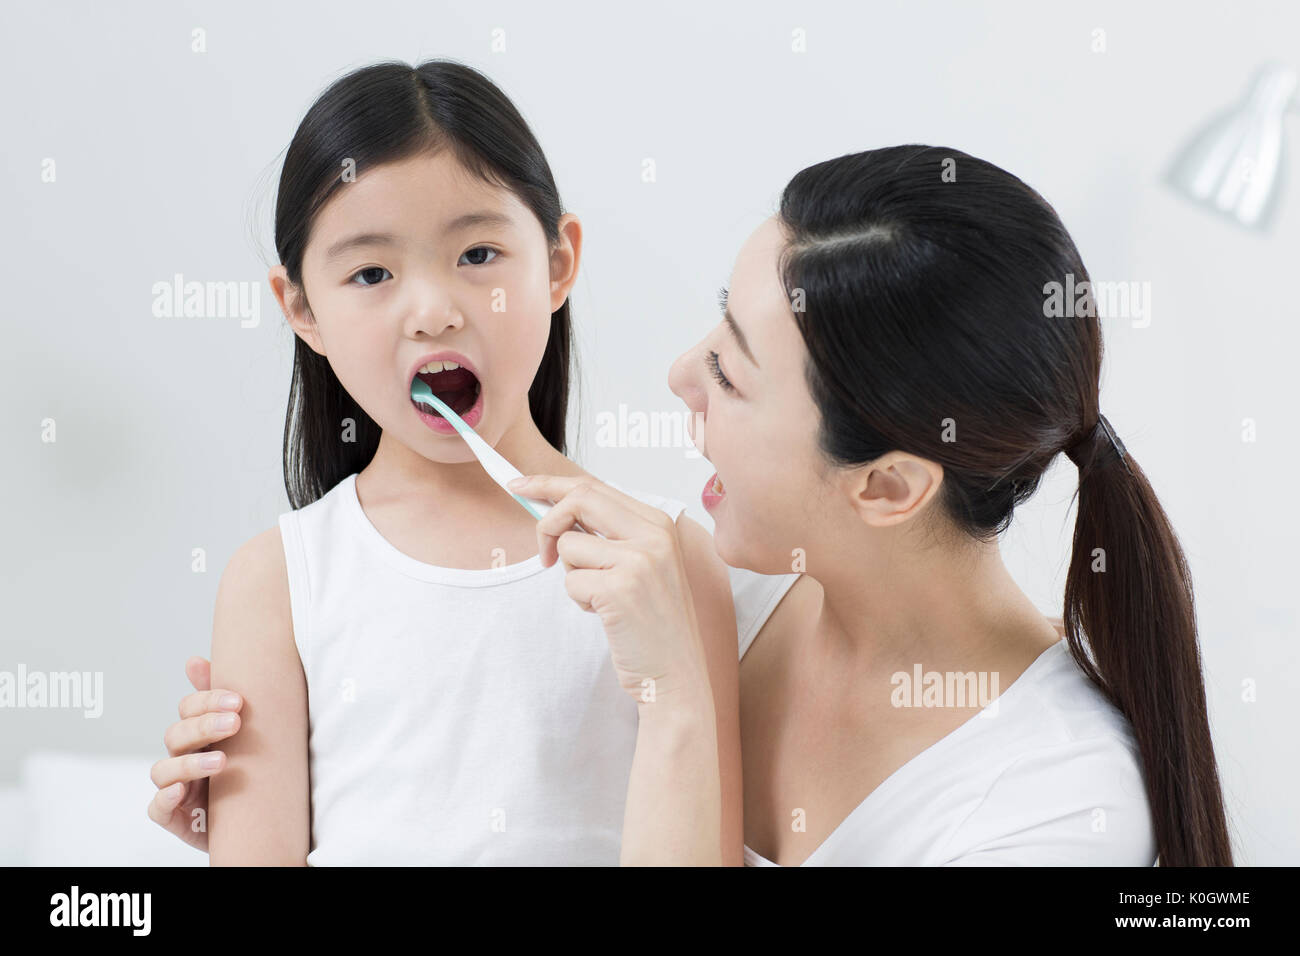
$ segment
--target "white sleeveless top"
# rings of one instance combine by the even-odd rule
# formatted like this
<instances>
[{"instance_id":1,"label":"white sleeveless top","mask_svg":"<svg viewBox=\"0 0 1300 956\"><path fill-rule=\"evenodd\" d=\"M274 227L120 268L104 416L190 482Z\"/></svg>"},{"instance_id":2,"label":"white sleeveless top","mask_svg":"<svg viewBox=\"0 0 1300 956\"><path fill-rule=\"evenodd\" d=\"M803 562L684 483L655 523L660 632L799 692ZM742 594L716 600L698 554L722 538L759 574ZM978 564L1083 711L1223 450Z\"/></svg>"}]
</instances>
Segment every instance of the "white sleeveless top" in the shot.
<instances>
[{"instance_id":1,"label":"white sleeveless top","mask_svg":"<svg viewBox=\"0 0 1300 956\"><path fill-rule=\"evenodd\" d=\"M868 795L808 858L803 866L1066 865L1152 866L1156 859L1155 841L1138 753L1130 724L1076 665L1064 639L1046 650L983 711L904 764ZM741 658L799 574L765 576L732 569ZM746 866L778 865L745 846Z\"/></svg>"},{"instance_id":2,"label":"white sleeveless top","mask_svg":"<svg viewBox=\"0 0 1300 956\"><path fill-rule=\"evenodd\" d=\"M312 834L308 865L618 865L625 802L638 725L637 703L619 686L599 616L581 611L565 592L561 563L544 570L538 556L491 570L451 569L425 564L398 550L370 523L359 503L352 474L311 505L278 516L288 569L293 632L308 686ZM676 519L685 506L677 501L620 489Z\"/></svg>"}]
</instances>

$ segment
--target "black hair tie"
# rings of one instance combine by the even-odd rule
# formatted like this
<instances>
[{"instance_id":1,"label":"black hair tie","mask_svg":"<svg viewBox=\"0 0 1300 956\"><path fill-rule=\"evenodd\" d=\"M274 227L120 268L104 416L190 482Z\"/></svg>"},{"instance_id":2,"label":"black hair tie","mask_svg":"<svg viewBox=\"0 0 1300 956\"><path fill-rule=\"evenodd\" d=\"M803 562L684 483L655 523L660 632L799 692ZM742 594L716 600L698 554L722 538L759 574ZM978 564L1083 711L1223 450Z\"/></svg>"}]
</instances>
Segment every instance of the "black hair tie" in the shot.
<instances>
[{"instance_id":1,"label":"black hair tie","mask_svg":"<svg viewBox=\"0 0 1300 956\"><path fill-rule=\"evenodd\" d=\"M1063 451L1069 459L1082 468L1091 458L1086 454L1092 447L1099 429L1103 432L1130 476L1133 474L1127 460L1127 450L1104 415L1099 414L1097 422L1083 437Z\"/></svg>"}]
</instances>

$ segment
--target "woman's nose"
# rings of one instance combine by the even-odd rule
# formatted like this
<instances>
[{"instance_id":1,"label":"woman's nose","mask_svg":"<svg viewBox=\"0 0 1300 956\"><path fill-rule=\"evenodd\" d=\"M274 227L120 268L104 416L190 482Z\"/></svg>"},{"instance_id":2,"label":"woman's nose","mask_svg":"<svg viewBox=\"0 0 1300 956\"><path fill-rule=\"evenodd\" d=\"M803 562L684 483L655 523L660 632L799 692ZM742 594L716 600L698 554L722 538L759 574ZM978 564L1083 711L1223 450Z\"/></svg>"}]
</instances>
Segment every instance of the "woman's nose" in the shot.
<instances>
[{"instance_id":1,"label":"woman's nose","mask_svg":"<svg viewBox=\"0 0 1300 956\"><path fill-rule=\"evenodd\" d=\"M695 373L701 363L693 360L696 352L693 348L676 359L670 368L668 383L670 390L684 402L692 412L704 413L706 404L706 393Z\"/></svg>"}]
</instances>

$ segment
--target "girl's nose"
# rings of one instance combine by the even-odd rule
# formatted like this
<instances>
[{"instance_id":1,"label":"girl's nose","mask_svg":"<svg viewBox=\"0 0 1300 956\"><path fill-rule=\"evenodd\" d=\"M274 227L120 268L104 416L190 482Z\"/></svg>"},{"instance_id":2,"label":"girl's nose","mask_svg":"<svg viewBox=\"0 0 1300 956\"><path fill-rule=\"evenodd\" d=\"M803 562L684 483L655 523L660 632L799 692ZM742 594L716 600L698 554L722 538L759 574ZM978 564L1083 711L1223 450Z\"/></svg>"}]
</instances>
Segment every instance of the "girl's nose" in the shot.
<instances>
[{"instance_id":1,"label":"girl's nose","mask_svg":"<svg viewBox=\"0 0 1300 956\"><path fill-rule=\"evenodd\" d=\"M448 331L464 327L464 315L447 292L436 287L430 287L420 291L418 299L412 304L407 323L407 334L413 337L416 332L425 332L428 336L436 338Z\"/></svg>"}]
</instances>

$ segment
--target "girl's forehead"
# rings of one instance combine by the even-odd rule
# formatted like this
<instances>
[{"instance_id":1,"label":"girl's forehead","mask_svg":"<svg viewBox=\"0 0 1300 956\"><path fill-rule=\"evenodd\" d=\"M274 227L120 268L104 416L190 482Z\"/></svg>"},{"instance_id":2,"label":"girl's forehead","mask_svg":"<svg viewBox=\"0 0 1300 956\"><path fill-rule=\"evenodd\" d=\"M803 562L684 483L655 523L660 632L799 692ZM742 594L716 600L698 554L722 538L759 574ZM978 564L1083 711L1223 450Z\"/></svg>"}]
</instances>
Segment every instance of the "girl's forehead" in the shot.
<instances>
[{"instance_id":1,"label":"girl's forehead","mask_svg":"<svg viewBox=\"0 0 1300 956\"><path fill-rule=\"evenodd\" d=\"M432 154L423 153L401 160L356 170L355 180L341 182L321 215L354 215L358 212L376 209L395 214L404 212L420 215L440 212L451 218L471 207L495 209L512 218L523 205L511 190L484 180L463 167L448 150Z\"/></svg>"},{"instance_id":2,"label":"girl's forehead","mask_svg":"<svg viewBox=\"0 0 1300 956\"><path fill-rule=\"evenodd\" d=\"M476 228L528 229L531 212L511 190L479 179L444 152L433 156L423 155L359 171L355 181L342 181L316 217L311 238L314 253L320 254L346 235L360 232L405 235L414 241L440 237Z\"/></svg>"}]
</instances>

